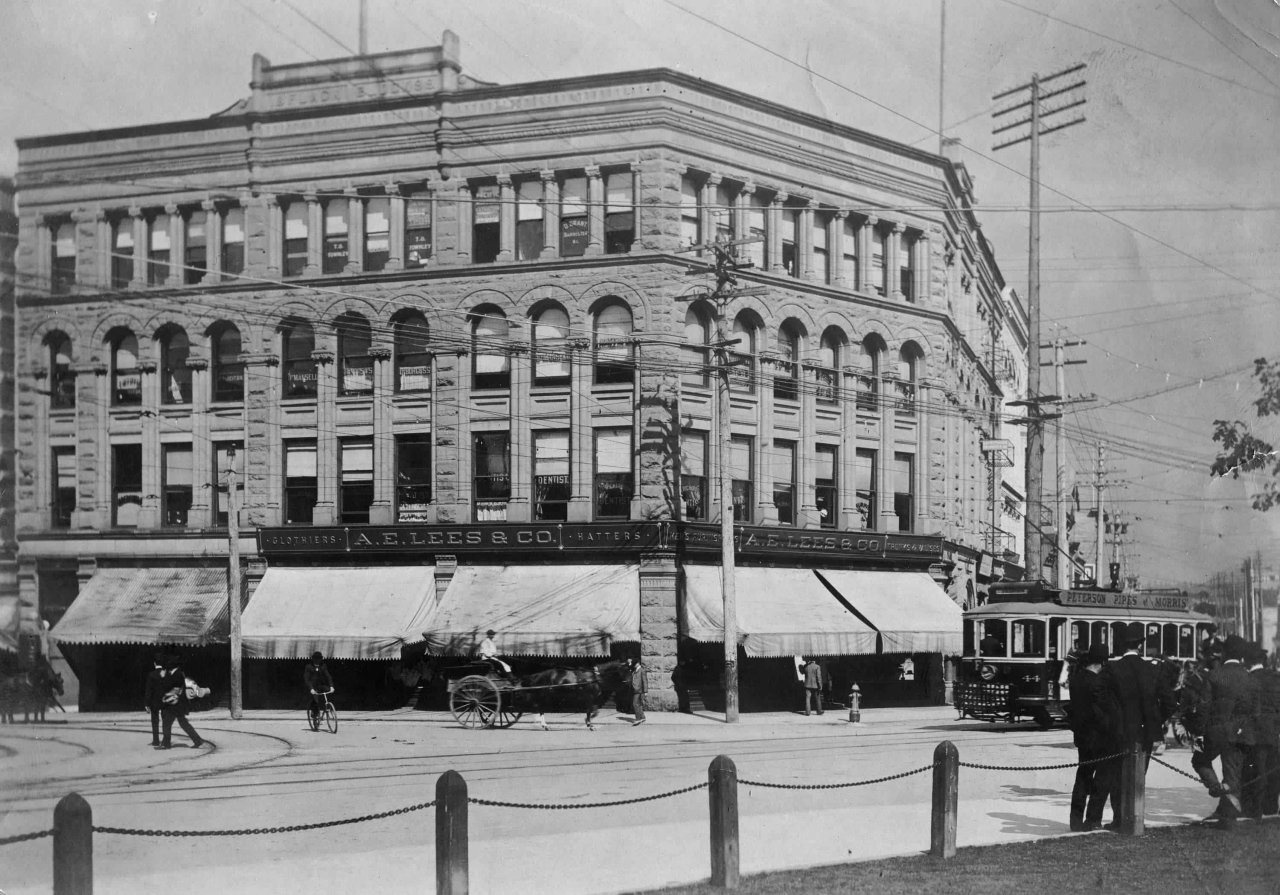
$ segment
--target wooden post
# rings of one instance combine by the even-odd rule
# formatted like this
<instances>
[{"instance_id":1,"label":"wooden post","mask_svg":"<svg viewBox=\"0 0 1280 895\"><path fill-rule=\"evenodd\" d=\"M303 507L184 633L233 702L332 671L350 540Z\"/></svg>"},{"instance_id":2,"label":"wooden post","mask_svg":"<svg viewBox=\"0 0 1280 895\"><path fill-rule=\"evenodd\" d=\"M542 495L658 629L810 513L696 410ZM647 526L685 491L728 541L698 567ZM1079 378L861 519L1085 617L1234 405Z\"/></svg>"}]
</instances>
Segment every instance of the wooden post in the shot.
<instances>
[{"instance_id":1,"label":"wooden post","mask_svg":"<svg viewBox=\"0 0 1280 895\"><path fill-rule=\"evenodd\" d=\"M78 793L70 793L57 803L54 813L53 848L53 895L91 895L93 889L92 842L92 813L90 805Z\"/></svg>"},{"instance_id":2,"label":"wooden post","mask_svg":"<svg viewBox=\"0 0 1280 895\"><path fill-rule=\"evenodd\" d=\"M710 838L711 848L711 885L716 888L737 889L740 881L739 864L740 859L736 768L731 758L720 754L710 763L709 770Z\"/></svg>"},{"instance_id":3,"label":"wooden post","mask_svg":"<svg viewBox=\"0 0 1280 895\"><path fill-rule=\"evenodd\" d=\"M238 489L235 447L228 449L227 481L228 485L228 540L229 562L228 589L230 667L229 694L229 712L232 719L238 720L242 718L243 693L243 661L241 620L243 601L243 589L240 564L238 516L239 512Z\"/></svg>"},{"instance_id":4,"label":"wooden post","mask_svg":"<svg viewBox=\"0 0 1280 895\"><path fill-rule=\"evenodd\" d=\"M957 747L951 741L943 741L935 748L933 775L930 855L946 859L955 856L957 832L959 756Z\"/></svg>"},{"instance_id":5,"label":"wooden post","mask_svg":"<svg viewBox=\"0 0 1280 895\"><path fill-rule=\"evenodd\" d=\"M1145 824L1145 776L1147 755L1142 743L1133 743L1121 760L1120 811L1120 819L1119 832L1126 835L1143 836Z\"/></svg>"},{"instance_id":6,"label":"wooden post","mask_svg":"<svg viewBox=\"0 0 1280 895\"><path fill-rule=\"evenodd\" d=\"M450 770L440 776L436 788L436 861L437 895L467 895L469 887L468 828L468 799L466 782L456 771Z\"/></svg>"}]
</instances>

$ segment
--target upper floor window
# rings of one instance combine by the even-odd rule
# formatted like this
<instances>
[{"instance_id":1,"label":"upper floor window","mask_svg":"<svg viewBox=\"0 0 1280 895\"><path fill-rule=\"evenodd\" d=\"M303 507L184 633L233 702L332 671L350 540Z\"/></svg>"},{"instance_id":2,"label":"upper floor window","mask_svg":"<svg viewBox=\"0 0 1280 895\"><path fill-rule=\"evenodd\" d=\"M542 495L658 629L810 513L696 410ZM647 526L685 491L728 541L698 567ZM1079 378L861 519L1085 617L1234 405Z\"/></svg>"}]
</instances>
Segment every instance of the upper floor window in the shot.
<instances>
[{"instance_id":1,"label":"upper floor window","mask_svg":"<svg viewBox=\"0 0 1280 895\"><path fill-rule=\"evenodd\" d=\"M308 202L301 200L289 202L284 214L284 242L283 275L287 277L295 277L303 275L308 264L309 216Z\"/></svg>"},{"instance_id":2,"label":"upper floor window","mask_svg":"<svg viewBox=\"0 0 1280 895\"><path fill-rule=\"evenodd\" d=\"M891 485L893 489L894 512L897 517L897 526L899 531L910 532L914 530L914 481L915 459L914 454L895 452L892 465L889 470Z\"/></svg>"},{"instance_id":3,"label":"upper floor window","mask_svg":"<svg viewBox=\"0 0 1280 895\"><path fill-rule=\"evenodd\" d=\"M701 242L701 220L700 187L696 179L691 174L684 174L681 180L680 211L680 243L685 246L696 245Z\"/></svg>"},{"instance_id":4,"label":"upper floor window","mask_svg":"<svg viewBox=\"0 0 1280 895\"><path fill-rule=\"evenodd\" d=\"M56 294L65 294L76 281L76 243L75 238L76 226L74 222L64 222L53 229L52 235L51 282L51 291Z\"/></svg>"},{"instance_id":5,"label":"upper floor window","mask_svg":"<svg viewBox=\"0 0 1280 895\"><path fill-rule=\"evenodd\" d=\"M751 436L731 435L727 460L728 468L724 473L731 477L734 522L750 523L753 519L753 489L754 473L753 440Z\"/></svg>"},{"instance_id":6,"label":"upper floor window","mask_svg":"<svg viewBox=\"0 0 1280 895\"><path fill-rule=\"evenodd\" d=\"M475 312L472 317L473 387L477 389L504 389L510 387L510 359L508 351L508 320L497 307L488 306Z\"/></svg>"},{"instance_id":7,"label":"upper floor window","mask_svg":"<svg viewBox=\"0 0 1280 895\"><path fill-rule=\"evenodd\" d=\"M474 188L472 231L472 262L477 263L493 263L497 258L501 248L501 214L500 187L496 184L482 184Z\"/></svg>"},{"instance_id":8,"label":"upper floor window","mask_svg":"<svg viewBox=\"0 0 1280 895\"><path fill-rule=\"evenodd\" d=\"M226 210L223 215L222 224L221 270L224 274L236 275L243 272L245 263L245 217L244 208L233 207Z\"/></svg>"},{"instance_id":9,"label":"upper floor window","mask_svg":"<svg viewBox=\"0 0 1280 895\"><path fill-rule=\"evenodd\" d=\"M568 519L568 505L571 494L570 463L570 434L568 430L533 431L534 445L533 469L534 477L534 521L563 521Z\"/></svg>"},{"instance_id":10,"label":"upper floor window","mask_svg":"<svg viewBox=\"0 0 1280 895\"><path fill-rule=\"evenodd\" d=\"M722 181L715 186L715 199L713 207L709 210L714 240L718 242L727 242L735 239L736 225L734 210L736 191L729 185Z\"/></svg>"},{"instance_id":11,"label":"upper floor window","mask_svg":"<svg viewBox=\"0 0 1280 895\"><path fill-rule=\"evenodd\" d=\"M849 214L842 222L842 231L841 248L844 276L849 286L855 288L859 288L859 236L862 225L861 221Z\"/></svg>"},{"instance_id":12,"label":"upper floor window","mask_svg":"<svg viewBox=\"0 0 1280 895\"><path fill-rule=\"evenodd\" d=\"M353 313L340 315L335 324L338 337L338 352L340 393L344 395L367 395L373 392L373 361L369 354L372 339L370 325L364 317Z\"/></svg>"},{"instance_id":13,"label":"upper floor window","mask_svg":"<svg viewBox=\"0 0 1280 895\"><path fill-rule=\"evenodd\" d=\"M190 353L188 337L184 330L177 326L168 328L162 332L160 337L161 361L161 403L166 404L190 404L192 396L192 381L191 370L187 363Z\"/></svg>"},{"instance_id":14,"label":"upper floor window","mask_svg":"<svg viewBox=\"0 0 1280 895\"><path fill-rule=\"evenodd\" d=\"M143 477L142 444L128 444L112 446L112 514L111 525L118 527L134 527L138 526L142 503L142 483Z\"/></svg>"},{"instance_id":15,"label":"upper floor window","mask_svg":"<svg viewBox=\"0 0 1280 895\"><path fill-rule=\"evenodd\" d=\"M816 445L814 474L815 504L819 519L819 526L825 528L838 528L839 503L838 498L838 466L837 462L838 448L833 445Z\"/></svg>"},{"instance_id":16,"label":"upper floor window","mask_svg":"<svg viewBox=\"0 0 1280 895\"><path fill-rule=\"evenodd\" d=\"M565 257L580 256L584 254L589 241L588 182L585 176L567 177L561 184L560 256Z\"/></svg>"},{"instance_id":17,"label":"upper floor window","mask_svg":"<svg viewBox=\"0 0 1280 895\"><path fill-rule=\"evenodd\" d=\"M312 524L315 504L318 500L316 446L315 441L293 441L284 443L284 505L285 525L307 525Z\"/></svg>"},{"instance_id":18,"label":"upper floor window","mask_svg":"<svg viewBox=\"0 0 1280 895\"><path fill-rule=\"evenodd\" d=\"M432 227L433 221L431 200L427 195L408 197L405 202L406 224L405 267L410 268L417 268L426 266L432 253Z\"/></svg>"},{"instance_id":19,"label":"upper floor window","mask_svg":"<svg viewBox=\"0 0 1280 895\"><path fill-rule=\"evenodd\" d=\"M130 283L133 276L134 248L133 218L121 217L112 222L111 277L112 288L126 288Z\"/></svg>"},{"instance_id":20,"label":"upper floor window","mask_svg":"<svg viewBox=\"0 0 1280 895\"><path fill-rule=\"evenodd\" d=\"M779 524L792 525L796 524L796 442L788 440L775 439L771 453L772 467L773 500L776 510Z\"/></svg>"},{"instance_id":21,"label":"upper floor window","mask_svg":"<svg viewBox=\"0 0 1280 895\"><path fill-rule=\"evenodd\" d=\"M374 494L373 477L373 443L371 439L345 439L340 442L340 480L338 513L340 523L367 523Z\"/></svg>"},{"instance_id":22,"label":"upper floor window","mask_svg":"<svg viewBox=\"0 0 1280 895\"><path fill-rule=\"evenodd\" d=\"M593 337L595 353L595 383L602 384L632 383L635 375L634 348L632 343L633 321L630 309L620 302L614 301L601 307L595 315Z\"/></svg>"},{"instance_id":23,"label":"upper floor window","mask_svg":"<svg viewBox=\"0 0 1280 895\"><path fill-rule=\"evenodd\" d=\"M777 347L779 355L778 363L778 371L774 379L774 398L784 400L798 400L799 392L799 375L801 348L801 335L795 323L787 320L779 331Z\"/></svg>"},{"instance_id":24,"label":"upper floor window","mask_svg":"<svg viewBox=\"0 0 1280 895\"><path fill-rule=\"evenodd\" d=\"M791 207L783 207L781 211L781 246L782 256L781 261L785 274L794 277L800 276L800 272L798 252L799 232L801 216L799 209Z\"/></svg>"},{"instance_id":25,"label":"upper floor window","mask_svg":"<svg viewBox=\"0 0 1280 895\"><path fill-rule=\"evenodd\" d=\"M390 200L386 197L373 197L366 200L364 207L364 270L370 272L382 271L390 258Z\"/></svg>"},{"instance_id":26,"label":"upper floor window","mask_svg":"<svg viewBox=\"0 0 1280 895\"><path fill-rule=\"evenodd\" d=\"M746 230L745 238L754 240L741 247L746 260L757 269L766 269L766 263L771 260L768 256L766 236L766 216L767 202L758 192L752 194L745 210Z\"/></svg>"},{"instance_id":27,"label":"upper floor window","mask_svg":"<svg viewBox=\"0 0 1280 895\"><path fill-rule=\"evenodd\" d=\"M284 385L284 397L289 398L299 398L314 397L317 393L317 369L316 362L312 355L315 349L314 333L310 325L303 321L296 321L281 330Z\"/></svg>"},{"instance_id":28,"label":"upper floor window","mask_svg":"<svg viewBox=\"0 0 1280 895\"><path fill-rule=\"evenodd\" d=\"M605 174L605 190L606 204L604 221L605 233L605 252L609 254L630 252L635 237L634 192L634 177L630 171Z\"/></svg>"},{"instance_id":29,"label":"upper floor window","mask_svg":"<svg viewBox=\"0 0 1280 895\"><path fill-rule=\"evenodd\" d=\"M876 516L878 511L877 494L877 483L878 473L877 468L878 454L874 449L857 448L854 467L855 483L855 508L859 515L862 529L867 530L877 529Z\"/></svg>"},{"instance_id":30,"label":"upper floor window","mask_svg":"<svg viewBox=\"0 0 1280 895\"><path fill-rule=\"evenodd\" d=\"M526 180L516 184L516 260L525 261L537 260L540 256L545 242L544 226L543 185L541 180Z\"/></svg>"},{"instance_id":31,"label":"upper floor window","mask_svg":"<svg viewBox=\"0 0 1280 895\"><path fill-rule=\"evenodd\" d=\"M689 521L707 521L708 514L707 433L686 429L680 432L679 457L680 481L680 493L682 504L682 517Z\"/></svg>"},{"instance_id":32,"label":"upper floor window","mask_svg":"<svg viewBox=\"0 0 1280 895\"><path fill-rule=\"evenodd\" d=\"M506 520L506 511L511 492L510 461L510 432L478 432L473 435L473 499L477 522L500 522Z\"/></svg>"},{"instance_id":33,"label":"upper floor window","mask_svg":"<svg viewBox=\"0 0 1280 895\"><path fill-rule=\"evenodd\" d=\"M858 377L856 403L857 409L873 411L879 407L878 394L881 371L881 359L884 349L883 343L877 336L869 335L859 345L857 359L860 370Z\"/></svg>"},{"instance_id":34,"label":"upper floor window","mask_svg":"<svg viewBox=\"0 0 1280 895\"><path fill-rule=\"evenodd\" d=\"M683 342L681 346L682 361L681 366L682 382L688 385L705 387L709 384L710 351L709 346L711 327L709 314L704 307L693 305L686 309Z\"/></svg>"},{"instance_id":35,"label":"upper floor window","mask_svg":"<svg viewBox=\"0 0 1280 895\"><path fill-rule=\"evenodd\" d=\"M149 285L163 285L168 278L171 253L171 245L168 214L159 213L153 216L147 223L147 281Z\"/></svg>"},{"instance_id":36,"label":"upper floor window","mask_svg":"<svg viewBox=\"0 0 1280 895\"><path fill-rule=\"evenodd\" d=\"M823 334L818 351L818 364L814 371L814 376L816 383L816 400L826 403L833 403L838 399L840 374L844 351L844 336L836 327L830 327Z\"/></svg>"},{"instance_id":37,"label":"upper floor window","mask_svg":"<svg viewBox=\"0 0 1280 895\"><path fill-rule=\"evenodd\" d=\"M183 282L189 285L200 283L207 270L207 213L202 209L196 209L189 212L184 222L185 234Z\"/></svg>"},{"instance_id":38,"label":"upper floor window","mask_svg":"<svg viewBox=\"0 0 1280 895\"><path fill-rule=\"evenodd\" d=\"M244 478L244 453L242 441L222 441L213 443L214 459L212 498L213 498L213 515L216 527L224 528L228 527L228 515L231 504L230 482L234 479L237 508L243 506Z\"/></svg>"},{"instance_id":39,"label":"upper floor window","mask_svg":"<svg viewBox=\"0 0 1280 895\"><path fill-rule=\"evenodd\" d=\"M916 343L908 342L901 348L899 355L896 387L899 412L904 415L913 415L916 410L916 394L918 373L922 352Z\"/></svg>"},{"instance_id":40,"label":"upper floor window","mask_svg":"<svg viewBox=\"0 0 1280 895\"><path fill-rule=\"evenodd\" d=\"M137 338L130 331L118 331L111 341L111 367L113 403L118 406L137 405L141 403L141 375L139 367Z\"/></svg>"},{"instance_id":41,"label":"upper floor window","mask_svg":"<svg viewBox=\"0 0 1280 895\"><path fill-rule=\"evenodd\" d=\"M189 513L193 500L193 452L191 444L164 444L162 448L162 525L170 527L182 527L188 524Z\"/></svg>"},{"instance_id":42,"label":"upper floor window","mask_svg":"<svg viewBox=\"0 0 1280 895\"><path fill-rule=\"evenodd\" d=\"M740 315L734 320L732 336L734 343L729 350L730 362L731 390L742 393L754 394L756 386L757 340L757 329L753 321L748 320L745 315Z\"/></svg>"},{"instance_id":43,"label":"upper floor window","mask_svg":"<svg viewBox=\"0 0 1280 895\"><path fill-rule=\"evenodd\" d=\"M595 451L594 499L594 515L596 519L627 518L630 514L630 505L633 489L632 458L632 429L627 428L594 429Z\"/></svg>"},{"instance_id":44,"label":"upper floor window","mask_svg":"<svg viewBox=\"0 0 1280 895\"><path fill-rule=\"evenodd\" d=\"M393 323L396 388L399 392L429 390L431 386L431 356L429 352L429 329L425 317L417 311L403 312Z\"/></svg>"},{"instance_id":45,"label":"upper floor window","mask_svg":"<svg viewBox=\"0 0 1280 895\"><path fill-rule=\"evenodd\" d=\"M568 340L570 320L567 313L561 307L547 307L537 314L533 326L533 342L532 346L534 377L535 384L550 384L568 381L571 371Z\"/></svg>"},{"instance_id":46,"label":"upper floor window","mask_svg":"<svg viewBox=\"0 0 1280 895\"><path fill-rule=\"evenodd\" d=\"M915 292L913 259L915 236L904 231L899 234L898 243L898 256L896 266L898 277L899 289L905 300L913 303L917 298Z\"/></svg>"},{"instance_id":47,"label":"upper floor window","mask_svg":"<svg viewBox=\"0 0 1280 895\"><path fill-rule=\"evenodd\" d=\"M212 387L212 398L214 402L227 401L239 402L243 400L245 367L241 354L242 347L240 332L233 324L223 323L215 326L211 333Z\"/></svg>"},{"instance_id":48,"label":"upper floor window","mask_svg":"<svg viewBox=\"0 0 1280 895\"><path fill-rule=\"evenodd\" d=\"M886 270L886 265L888 261L886 249L887 235L883 227L877 226L871 229L872 252L870 289L878 295L884 296L886 292L886 285L889 279Z\"/></svg>"},{"instance_id":49,"label":"upper floor window","mask_svg":"<svg viewBox=\"0 0 1280 895\"><path fill-rule=\"evenodd\" d=\"M77 487L76 455L74 446L53 448L53 489L51 504L52 511L50 523L53 528L69 528L72 521L72 514L76 507Z\"/></svg>"},{"instance_id":50,"label":"upper floor window","mask_svg":"<svg viewBox=\"0 0 1280 895\"><path fill-rule=\"evenodd\" d=\"M327 201L324 206L324 242L322 272L326 274L339 274L344 271L349 259L349 201L345 196Z\"/></svg>"},{"instance_id":51,"label":"upper floor window","mask_svg":"<svg viewBox=\"0 0 1280 895\"><path fill-rule=\"evenodd\" d=\"M72 343L69 337L60 332L55 332L46 337L46 345L48 350L49 364L50 409L67 409L75 407L76 390L76 377L71 368L72 360Z\"/></svg>"},{"instance_id":52,"label":"upper floor window","mask_svg":"<svg viewBox=\"0 0 1280 895\"><path fill-rule=\"evenodd\" d=\"M427 434L396 435L396 522L429 522L429 508L432 497L431 436Z\"/></svg>"},{"instance_id":53,"label":"upper floor window","mask_svg":"<svg viewBox=\"0 0 1280 895\"><path fill-rule=\"evenodd\" d=\"M825 213L815 213L812 228L812 261L813 273L818 281L824 283L831 282L831 269L829 253L828 234L829 215Z\"/></svg>"}]
</instances>

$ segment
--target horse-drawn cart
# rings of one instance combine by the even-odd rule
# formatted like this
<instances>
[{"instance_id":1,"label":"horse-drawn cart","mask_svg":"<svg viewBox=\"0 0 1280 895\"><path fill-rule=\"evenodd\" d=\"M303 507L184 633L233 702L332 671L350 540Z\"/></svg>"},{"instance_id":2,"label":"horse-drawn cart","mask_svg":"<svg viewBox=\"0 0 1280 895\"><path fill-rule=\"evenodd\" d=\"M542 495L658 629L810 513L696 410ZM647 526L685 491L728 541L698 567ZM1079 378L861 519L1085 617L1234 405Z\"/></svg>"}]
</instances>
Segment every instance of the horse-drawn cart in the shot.
<instances>
[{"instance_id":1,"label":"horse-drawn cart","mask_svg":"<svg viewBox=\"0 0 1280 895\"><path fill-rule=\"evenodd\" d=\"M464 727L475 729L496 727L507 728L516 723L524 713L515 707L514 681L491 674L487 675L470 674L448 682L449 708L455 720Z\"/></svg>"},{"instance_id":2,"label":"horse-drawn cart","mask_svg":"<svg viewBox=\"0 0 1280 895\"><path fill-rule=\"evenodd\" d=\"M512 727L527 711L536 713L539 726L546 730L545 711L584 710L587 728L594 729L592 720L605 700L615 692L625 679L627 667L624 662L612 661L586 667L551 668L522 676L502 673L487 666L485 674L469 673L448 682L449 708L454 718L461 726L472 729Z\"/></svg>"}]
</instances>

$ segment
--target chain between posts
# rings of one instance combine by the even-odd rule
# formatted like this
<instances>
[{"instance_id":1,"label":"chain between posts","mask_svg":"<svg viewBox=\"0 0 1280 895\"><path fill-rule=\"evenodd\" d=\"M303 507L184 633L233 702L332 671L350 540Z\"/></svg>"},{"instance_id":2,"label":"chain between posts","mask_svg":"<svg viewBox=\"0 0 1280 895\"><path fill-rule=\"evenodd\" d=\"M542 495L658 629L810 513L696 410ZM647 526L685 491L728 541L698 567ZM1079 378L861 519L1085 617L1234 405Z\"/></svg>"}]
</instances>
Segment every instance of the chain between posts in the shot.
<instances>
[{"instance_id":1,"label":"chain between posts","mask_svg":"<svg viewBox=\"0 0 1280 895\"><path fill-rule=\"evenodd\" d=\"M695 785L658 794L614 801L575 804L519 803L468 797L468 803L493 807L546 810L561 810L612 807L658 800L707 788L708 783L704 782Z\"/></svg>"},{"instance_id":2,"label":"chain between posts","mask_svg":"<svg viewBox=\"0 0 1280 895\"><path fill-rule=\"evenodd\" d=\"M0 846L38 839L53 835L54 830L50 829L41 831L0 838Z\"/></svg>"},{"instance_id":3,"label":"chain between posts","mask_svg":"<svg viewBox=\"0 0 1280 895\"><path fill-rule=\"evenodd\" d=\"M433 807L437 802L430 801L384 812L337 820L286 826L237 830L149 830L114 827L94 826L92 830L96 833L143 836L174 837L210 837L271 834L302 831L332 827L375 820L409 813Z\"/></svg>"},{"instance_id":4,"label":"chain between posts","mask_svg":"<svg viewBox=\"0 0 1280 895\"><path fill-rule=\"evenodd\" d=\"M740 778L738 782L742 785L782 789L809 790L825 790L847 788L874 784L912 776L932 769L936 765L932 763L922 767L892 775L867 780L829 784L786 784L755 781Z\"/></svg>"},{"instance_id":5,"label":"chain between posts","mask_svg":"<svg viewBox=\"0 0 1280 895\"><path fill-rule=\"evenodd\" d=\"M1173 771L1199 783L1201 781L1199 777L1174 766L1153 755L1152 754L1151 760Z\"/></svg>"}]
</instances>

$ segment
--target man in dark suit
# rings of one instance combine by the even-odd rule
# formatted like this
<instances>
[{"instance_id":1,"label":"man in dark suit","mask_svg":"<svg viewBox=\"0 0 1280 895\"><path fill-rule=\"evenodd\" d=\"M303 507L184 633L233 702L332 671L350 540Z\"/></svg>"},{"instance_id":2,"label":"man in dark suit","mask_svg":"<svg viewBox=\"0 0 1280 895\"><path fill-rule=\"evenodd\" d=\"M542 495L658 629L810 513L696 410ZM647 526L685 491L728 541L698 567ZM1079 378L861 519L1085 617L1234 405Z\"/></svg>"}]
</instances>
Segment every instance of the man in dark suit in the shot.
<instances>
[{"instance_id":1,"label":"man in dark suit","mask_svg":"<svg viewBox=\"0 0 1280 895\"><path fill-rule=\"evenodd\" d=\"M1146 769L1154 743L1163 740L1165 721L1174 712L1175 702L1172 690L1162 684L1158 669L1141 655L1144 640L1141 627L1128 632L1123 641L1124 655L1108 663L1103 674L1104 688L1114 702L1117 710L1118 738L1119 751L1127 751L1138 745L1146 755L1143 774ZM1112 805L1117 814L1121 803L1121 775L1117 771L1112 778ZM1108 829L1118 829L1121 819L1118 815Z\"/></svg>"},{"instance_id":2,"label":"man in dark suit","mask_svg":"<svg viewBox=\"0 0 1280 895\"><path fill-rule=\"evenodd\" d=\"M156 653L153 659L153 667L149 672L145 681L144 692L144 707L150 713L152 736L151 746L158 747L161 743L160 730L161 726L162 692L162 676L164 668L165 656L161 653Z\"/></svg>"},{"instance_id":3,"label":"man in dark suit","mask_svg":"<svg viewBox=\"0 0 1280 895\"><path fill-rule=\"evenodd\" d=\"M1203 750L1192 754L1192 765L1206 786L1210 795L1219 799L1218 807L1209 819L1229 826L1243 813L1240 798L1243 766L1256 737L1255 725L1258 708L1258 680L1251 676L1243 663L1247 642L1234 633L1226 638L1223 649L1224 661L1210 676L1210 693L1209 716ZM1222 775L1220 781L1214 770L1213 761L1216 757L1221 759Z\"/></svg>"},{"instance_id":4,"label":"man in dark suit","mask_svg":"<svg viewBox=\"0 0 1280 895\"><path fill-rule=\"evenodd\" d=\"M1100 761L1119 751L1115 737L1115 706L1104 691L1101 674L1110 654L1105 644L1095 643L1080 657L1077 669L1070 679L1069 717L1079 761L1070 803L1070 827L1073 832L1086 832L1100 828L1103 810L1112 790L1112 776L1117 767L1116 760Z\"/></svg>"},{"instance_id":5,"label":"man in dark suit","mask_svg":"<svg viewBox=\"0 0 1280 895\"><path fill-rule=\"evenodd\" d=\"M1243 791L1241 797L1245 815L1255 819L1280 813L1280 717L1280 672L1267 668L1267 654L1259 644L1251 643L1247 646L1244 662L1251 676L1258 684L1258 710L1255 720L1255 740L1243 773Z\"/></svg>"}]
</instances>

